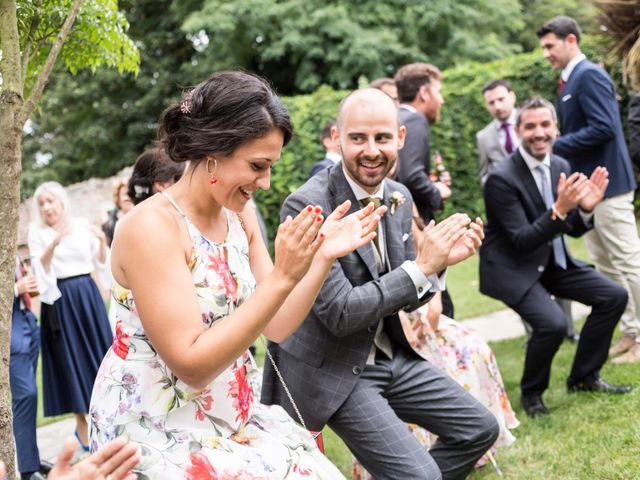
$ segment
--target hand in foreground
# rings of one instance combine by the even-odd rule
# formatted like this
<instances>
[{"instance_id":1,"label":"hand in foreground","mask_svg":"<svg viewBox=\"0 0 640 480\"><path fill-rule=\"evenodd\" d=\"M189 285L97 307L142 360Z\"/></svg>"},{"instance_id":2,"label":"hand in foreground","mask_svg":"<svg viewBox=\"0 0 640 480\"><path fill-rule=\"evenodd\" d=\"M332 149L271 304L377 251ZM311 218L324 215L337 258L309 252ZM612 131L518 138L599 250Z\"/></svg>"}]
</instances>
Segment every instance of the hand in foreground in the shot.
<instances>
[{"instance_id":1,"label":"hand in foreground","mask_svg":"<svg viewBox=\"0 0 640 480\"><path fill-rule=\"evenodd\" d=\"M332 261L343 256L372 241L377 234L377 227L381 217L387 210L387 206L381 206L376 209L372 203L358 211L344 217L352 203L347 200L336 208L327 218L322 226L321 231L326 237L319 253L327 259Z\"/></svg>"},{"instance_id":2,"label":"hand in foreground","mask_svg":"<svg viewBox=\"0 0 640 480\"><path fill-rule=\"evenodd\" d=\"M609 173L605 167L597 167L593 172L589 179L590 187L589 191L582 199L579 204L584 211L591 212L595 207L603 198L609 183L608 177Z\"/></svg>"},{"instance_id":3,"label":"hand in foreground","mask_svg":"<svg viewBox=\"0 0 640 480\"><path fill-rule=\"evenodd\" d=\"M447 261L447 266L452 266L466 259L475 254L481 245L484 238L483 222L478 216L474 222L470 223L468 228L465 233L453 246Z\"/></svg>"},{"instance_id":4,"label":"hand in foreground","mask_svg":"<svg viewBox=\"0 0 640 480\"><path fill-rule=\"evenodd\" d=\"M416 263L423 273L428 276L432 274L441 272L448 264L449 256L454 245L467 231L467 227L471 222L470 218L465 214L456 213L437 224L432 220L423 231L417 242L417 248Z\"/></svg>"},{"instance_id":5,"label":"hand in foreground","mask_svg":"<svg viewBox=\"0 0 640 480\"><path fill-rule=\"evenodd\" d=\"M560 215L564 216L578 205L585 196L589 193L590 187L589 181L585 175L578 172L574 172L567 178L563 171L560 175L557 187L557 197L554 205L556 210Z\"/></svg>"},{"instance_id":6,"label":"hand in foreground","mask_svg":"<svg viewBox=\"0 0 640 480\"><path fill-rule=\"evenodd\" d=\"M38 292L38 286L37 281L34 275L29 274L16 281L16 285L19 296L25 293Z\"/></svg>"},{"instance_id":7,"label":"hand in foreground","mask_svg":"<svg viewBox=\"0 0 640 480\"><path fill-rule=\"evenodd\" d=\"M102 448L85 459L72 466L71 464L77 445L76 440L71 437L66 440L54 466L47 476L48 480L135 480L137 475L129 472L140 461L139 445L130 442L124 437L119 437L108 443Z\"/></svg>"},{"instance_id":8,"label":"hand in foreground","mask_svg":"<svg viewBox=\"0 0 640 480\"><path fill-rule=\"evenodd\" d=\"M326 235L319 233L324 219L321 206L307 206L293 219L289 215L278 229L274 244L274 250L275 256L274 269L291 282L296 283L302 279L307 272L316 253L324 241Z\"/></svg>"}]
</instances>

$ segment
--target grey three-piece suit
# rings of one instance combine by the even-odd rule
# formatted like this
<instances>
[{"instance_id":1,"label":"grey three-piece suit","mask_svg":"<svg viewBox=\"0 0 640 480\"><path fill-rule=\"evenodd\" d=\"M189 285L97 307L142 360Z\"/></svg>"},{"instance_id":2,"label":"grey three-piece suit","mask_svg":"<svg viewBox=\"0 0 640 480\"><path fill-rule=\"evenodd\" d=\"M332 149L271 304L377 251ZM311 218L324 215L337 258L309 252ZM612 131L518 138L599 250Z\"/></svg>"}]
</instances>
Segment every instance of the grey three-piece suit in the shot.
<instances>
[{"instance_id":1,"label":"grey three-piece suit","mask_svg":"<svg viewBox=\"0 0 640 480\"><path fill-rule=\"evenodd\" d=\"M411 227L412 215L410 194L404 185L386 179L384 190L384 204L390 205L390 196L396 191L407 200L383 217L388 272L379 274L371 242L335 262L308 316L296 332L280 344L269 344L280 370L308 428L319 431L327 424L338 434L375 479L433 479L442 478L463 478L469 473L476 461L493 443L499 431L494 416L452 380L411 350L402 330L398 315L400 309L413 310L430 298L430 292L419 298L413 280L400 265L406 260L413 260L415 256ZM321 205L327 215L348 198L352 203L349 214L361 208L345 176L342 164L338 164L318 173L285 201L281 214L295 216L308 205ZM270 365L266 362L262 398L265 404L281 404L293 418L297 417ZM392 360L377 351L374 362L367 363L378 324L382 318L394 348ZM416 423L439 435L440 439L428 453L410 433L404 422Z\"/></svg>"}]
</instances>

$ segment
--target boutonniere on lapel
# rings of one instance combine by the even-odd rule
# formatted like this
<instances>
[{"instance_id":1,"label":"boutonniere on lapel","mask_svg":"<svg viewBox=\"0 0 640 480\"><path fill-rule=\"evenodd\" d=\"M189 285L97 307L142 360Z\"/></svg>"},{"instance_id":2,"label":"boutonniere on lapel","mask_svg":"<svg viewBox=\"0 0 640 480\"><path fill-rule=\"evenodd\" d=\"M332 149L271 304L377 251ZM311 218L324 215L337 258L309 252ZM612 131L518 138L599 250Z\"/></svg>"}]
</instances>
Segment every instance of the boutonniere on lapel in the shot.
<instances>
[{"instance_id":1,"label":"boutonniere on lapel","mask_svg":"<svg viewBox=\"0 0 640 480\"><path fill-rule=\"evenodd\" d=\"M391 206L390 207L390 213L392 216L395 212L396 208L402 205L406 202L406 200L405 196L401 193L397 191L396 191L391 194L390 199Z\"/></svg>"}]
</instances>

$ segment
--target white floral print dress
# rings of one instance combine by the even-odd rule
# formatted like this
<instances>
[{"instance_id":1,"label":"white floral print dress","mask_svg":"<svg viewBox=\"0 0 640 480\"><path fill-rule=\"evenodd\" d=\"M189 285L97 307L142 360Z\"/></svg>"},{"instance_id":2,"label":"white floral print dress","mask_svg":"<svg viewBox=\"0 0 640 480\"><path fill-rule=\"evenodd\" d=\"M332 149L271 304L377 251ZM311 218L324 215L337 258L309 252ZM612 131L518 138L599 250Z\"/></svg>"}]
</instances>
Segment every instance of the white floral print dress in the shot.
<instances>
[{"instance_id":1,"label":"white floral print dress","mask_svg":"<svg viewBox=\"0 0 640 480\"><path fill-rule=\"evenodd\" d=\"M103 360L94 385L90 409L90 441L93 452L121 434L142 445L142 459L134 471L140 479L185 479L194 480L217 479L338 479L344 477L319 450L310 434L291 419L282 408L260 405L255 380L260 375L248 350L205 388L198 390L190 387L175 376L156 352L144 330L131 292L114 283L112 289L112 301L116 302L116 334L111 348ZM166 195L186 220L192 242L192 253L189 265L202 313L203 328L207 328L232 312L255 290L255 280L250 270L247 238L237 215L227 211L228 235L224 243L209 242L193 225L171 198Z\"/></svg>"}]
</instances>

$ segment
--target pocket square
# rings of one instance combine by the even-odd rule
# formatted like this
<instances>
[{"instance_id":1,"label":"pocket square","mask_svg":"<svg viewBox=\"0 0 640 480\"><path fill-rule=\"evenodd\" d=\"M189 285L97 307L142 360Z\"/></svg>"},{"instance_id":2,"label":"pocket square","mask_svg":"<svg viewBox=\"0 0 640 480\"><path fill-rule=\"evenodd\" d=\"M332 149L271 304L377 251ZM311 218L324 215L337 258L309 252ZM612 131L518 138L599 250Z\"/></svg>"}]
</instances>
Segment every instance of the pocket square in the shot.
<instances>
[{"instance_id":1,"label":"pocket square","mask_svg":"<svg viewBox=\"0 0 640 480\"><path fill-rule=\"evenodd\" d=\"M409 237L409 233L404 233L402 237L402 241L405 242L407 241Z\"/></svg>"},{"instance_id":2,"label":"pocket square","mask_svg":"<svg viewBox=\"0 0 640 480\"><path fill-rule=\"evenodd\" d=\"M572 95L570 94L568 94L562 97L562 102L565 102L572 98Z\"/></svg>"}]
</instances>

